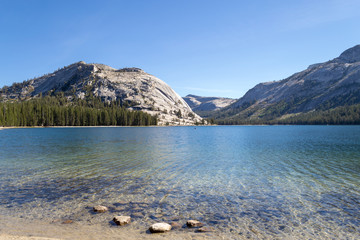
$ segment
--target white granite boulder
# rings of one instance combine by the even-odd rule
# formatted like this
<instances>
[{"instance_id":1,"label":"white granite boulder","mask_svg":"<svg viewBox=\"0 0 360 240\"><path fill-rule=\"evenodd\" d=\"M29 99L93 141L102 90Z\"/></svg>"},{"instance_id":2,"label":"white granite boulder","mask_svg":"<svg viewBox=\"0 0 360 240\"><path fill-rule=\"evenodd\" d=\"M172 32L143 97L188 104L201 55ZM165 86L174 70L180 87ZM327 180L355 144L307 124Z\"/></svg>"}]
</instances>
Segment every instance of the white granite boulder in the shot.
<instances>
[{"instance_id":1,"label":"white granite boulder","mask_svg":"<svg viewBox=\"0 0 360 240\"><path fill-rule=\"evenodd\" d=\"M172 227L171 226L170 224L166 223L156 223L152 225L151 225L149 229L151 233L161 233L165 232L170 231Z\"/></svg>"}]
</instances>

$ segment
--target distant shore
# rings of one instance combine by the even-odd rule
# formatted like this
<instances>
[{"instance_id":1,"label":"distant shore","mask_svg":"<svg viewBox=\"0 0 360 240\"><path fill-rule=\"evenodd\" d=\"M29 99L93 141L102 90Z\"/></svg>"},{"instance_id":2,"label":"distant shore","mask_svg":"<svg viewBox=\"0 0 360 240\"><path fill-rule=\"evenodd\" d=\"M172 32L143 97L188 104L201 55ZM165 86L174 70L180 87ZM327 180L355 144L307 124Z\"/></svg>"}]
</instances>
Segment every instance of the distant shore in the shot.
<instances>
[{"instance_id":1,"label":"distant shore","mask_svg":"<svg viewBox=\"0 0 360 240\"><path fill-rule=\"evenodd\" d=\"M122 128L127 127L125 128L132 127L164 127L162 126L15 126L13 127L0 127L0 130L11 129L23 129L40 128L98 128L115 127L120 127Z\"/></svg>"},{"instance_id":2,"label":"distant shore","mask_svg":"<svg viewBox=\"0 0 360 240\"><path fill-rule=\"evenodd\" d=\"M124 128L143 127L147 127L145 128L152 127L195 127L193 128L200 127L209 127L224 126L222 127L239 126L249 127L252 126L264 126L262 127L271 126L359 126L357 125L276 125L272 125L260 124L258 125L183 125L163 126L164 125L156 126L106 126L27 126L7 127L0 127L0 132L1 130L12 129L21 129L42 128Z\"/></svg>"},{"instance_id":3,"label":"distant shore","mask_svg":"<svg viewBox=\"0 0 360 240\"><path fill-rule=\"evenodd\" d=\"M16 128L18 127L0 127L0 130L9 129Z\"/></svg>"},{"instance_id":4,"label":"distant shore","mask_svg":"<svg viewBox=\"0 0 360 240\"><path fill-rule=\"evenodd\" d=\"M116 126L109 125L111 126L23 126L5 127L0 127L0 130L11 129L20 129L39 128L124 128L143 127L147 127L145 128L152 127L191 127L210 126L219 126L217 125L168 125L170 126L160 125L142 126Z\"/></svg>"}]
</instances>

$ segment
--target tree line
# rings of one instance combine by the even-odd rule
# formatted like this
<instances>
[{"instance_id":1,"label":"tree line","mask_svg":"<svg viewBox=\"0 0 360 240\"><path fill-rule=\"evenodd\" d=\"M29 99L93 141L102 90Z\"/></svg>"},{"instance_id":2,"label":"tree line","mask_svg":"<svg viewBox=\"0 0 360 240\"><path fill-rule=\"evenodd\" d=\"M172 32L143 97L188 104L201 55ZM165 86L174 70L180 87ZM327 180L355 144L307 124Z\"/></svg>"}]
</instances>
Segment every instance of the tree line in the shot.
<instances>
[{"instance_id":1,"label":"tree line","mask_svg":"<svg viewBox=\"0 0 360 240\"><path fill-rule=\"evenodd\" d=\"M104 102L100 98L94 97L85 100L77 98L70 101L61 93L54 96L39 97L27 100L8 102L0 102L0 126L142 126L157 125L157 117L141 111L135 111L126 109L124 104L120 101Z\"/></svg>"}]
</instances>

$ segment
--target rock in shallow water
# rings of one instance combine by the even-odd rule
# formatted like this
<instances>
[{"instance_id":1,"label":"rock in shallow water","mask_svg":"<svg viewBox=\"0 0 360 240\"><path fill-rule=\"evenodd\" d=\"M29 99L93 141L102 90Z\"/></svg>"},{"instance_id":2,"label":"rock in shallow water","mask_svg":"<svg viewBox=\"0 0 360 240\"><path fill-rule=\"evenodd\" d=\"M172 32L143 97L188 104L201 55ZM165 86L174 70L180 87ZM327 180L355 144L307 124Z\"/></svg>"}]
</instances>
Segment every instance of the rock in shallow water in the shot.
<instances>
[{"instance_id":1,"label":"rock in shallow water","mask_svg":"<svg viewBox=\"0 0 360 240\"><path fill-rule=\"evenodd\" d=\"M129 216L117 216L113 218L113 221L118 225L122 226L127 224L131 222L131 217Z\"/></svg>"},{"instance_id":2,"label":"rock in shallow water","mask_svg":"<svg viewBox=\"0 0 360 240\"><path fill-rule=\"evenodd\" d=\"M170 224L166 223L156 223L152 225L151 225L149 229L150 232L153 233L160 233L168 231L170 231L172 227L171 226Z\"/></svg>"},{"instance_id":3,"label":"rock in shallow water","mask_svg":"<svg viewBox=\"0 0 360 240\"><path fill-rule=\"evenodd\" d=\"M211 227L202 227L197 230L199 232L212 232L215 230Z\"/></svg>"},{"instance_id":4,"label":"rock in shallow water","mask_svg":"<svg viewBox=\"0 0 360 240\"><path fill-rule=\"evenodd\" d=\"M96 212L100 213L108 211L108 208L105 206L100 205L93 207L93 210Z\"/></svg>"},{"instance_id":5,"label":"rock in shallow water","mask_svg":"<svg viewBox=\"0 0 360 240\"><path fill-rule=\"evenodd\" d=\"M137 217L141 218L144 217L144 214L140 212L134 212L136 213L132 213L131 216L133 217Z\"/></svg>"},{"instance_id":6,"label":"rock in shallow water","mask_svg":"<svg viewBox=\"0 0 360 240\"><path fill-rule=\"evenodd\" d=\"M173 229L177 229L182 227L180 223L176 222L171 222L170 224Z\"/></svg>"},{"instance_id":7,"label":"rock in shallow water","mask_svg":"<svg viewBox=\"0 0 360 240\"><path fill-rule=\"evenodd\" d=\"M201 221L193 220L188 220L186 224L188 227L200 227L204 224L200 222Z\"/></svg>"},{"instance_id":8,"label":"rock in shallow water","mask_svg":"<svg viewBox=\"0 0 360 240\"><path fill-rule=\"evenodd\" d=\"M69 224L73 223L73 220L65 220L61 223L64 224Z\"/></svg>"}]
</instances>

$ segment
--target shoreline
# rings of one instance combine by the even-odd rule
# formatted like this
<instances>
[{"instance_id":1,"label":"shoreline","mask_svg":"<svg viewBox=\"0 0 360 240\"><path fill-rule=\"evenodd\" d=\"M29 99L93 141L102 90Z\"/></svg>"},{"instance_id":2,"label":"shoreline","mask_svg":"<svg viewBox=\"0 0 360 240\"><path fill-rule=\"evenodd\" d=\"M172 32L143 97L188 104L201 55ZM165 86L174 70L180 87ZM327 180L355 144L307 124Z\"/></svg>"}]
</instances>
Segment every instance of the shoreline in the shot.
<instances>
[{"instance_id":1,"label":"shoreline","mask_svg":"<svg viewBox=\"0 0 360 240\"><path fill-rule=\"evenodd\" d=\"M225 127L238 126L251 127L256 126L260 127L275 126L360 126L355 124L353 125L340 125L342 124L336 125L285 125L270 125L260 124L258 125L172 125L168 126L162 125L142 126L22 126L4 127L0 127L0 132L1 130L14 129L23 129L44 128L140 128L138 127L145 128L157 128L176 127L218 127Z\"/></svg>"},{"instance_id":2,"label":"shoreline","mask_svg":"<svg viewBox=\"0 0 360 240\"><path fill-rule=\"evenodd\" d=\"M144 239L156 240L165 239L172 239L176 240L189 239L197 239L201 240L210 239L224 239L222 234L218 232L204 233L198 233L191 229L188 231L173 229L168 232L152 234L147 229L137 226L133 223L123 226L100 225L96 224L89 224L81 222L74 222L69 224L65 224L60 221L48 222L42 220L19 218L12 216L0 215L0 240L56 240L79 239L77 240L104 239L112 240L121 239L133 240Z\"/></svg>"},{"instance_id":3,"label":"shoreline","mask_svg":"<svg viewBox=\"0 0 360 240\"><path fill-rule=\"evenodd\" d=\"M158 128L177 127L194 127L215 126L219 126L217 125L197 125L199 126L193 125L172 125L168 126L162 125L153 125L151 126L24 126L4 127L0 127L0 130L13 129L24 129L43 128L140 128L138 127L145 128Z\"/></svg>"},{"instance_id":4,"label":"shoreline","mask_svg":"<svg viewBox=\"0 0 360 240\"><path fill-rule=\"evenodd\" d=\"M49 238L45 237L29 236L23 236L15 235L1 234L0 232L0 240L61 240L58 238Z\"/></svg>"}]
</instances>

